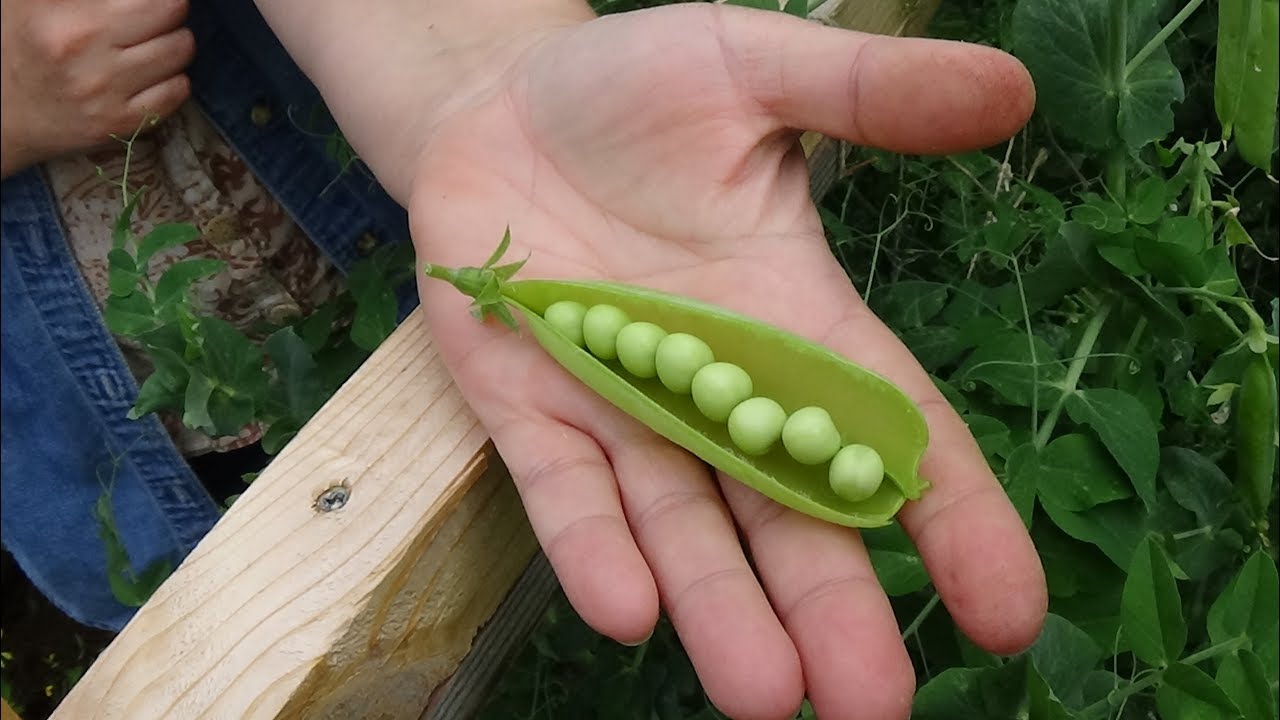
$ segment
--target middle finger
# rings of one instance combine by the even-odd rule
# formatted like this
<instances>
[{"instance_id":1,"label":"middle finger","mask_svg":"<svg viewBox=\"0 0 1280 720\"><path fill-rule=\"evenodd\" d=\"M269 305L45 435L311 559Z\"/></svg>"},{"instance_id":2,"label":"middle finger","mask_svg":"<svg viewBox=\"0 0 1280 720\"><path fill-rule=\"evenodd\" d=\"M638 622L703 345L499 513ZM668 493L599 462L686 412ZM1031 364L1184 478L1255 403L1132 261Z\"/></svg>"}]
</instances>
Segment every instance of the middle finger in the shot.
<instances>
[{"instance_id":1,"label":"middle finger","mask_svg":"<svg viewBox=\"0 0 1280 720\"><path fill-rule=\"evenodd\" d=\"M915 688L914 670L901 639L894 612L875 574L868 555L857 533L795 512L721 473L722 488L747 538L755 562L778 615L796 645L804 669L808 695L818 717L856 717L871 720L906 718L909 712Z\"/></svg>"},{"instance_id":2,"label":"middle finger","mask_svg":"<svg viewBox=\"0 0 1280 720\"><path fill-rule=\"evenodd\" d=\"M727 510L706 466L690 454L643 428L628 422L620 427L597 429L597 435L615 469L626 513L634 535L655 576L663 604L710 698L728 715L735 718L776 718L792 716L802 701L803 683L795 648L773 612L745 556Z\"/></svg>"}]
</instances>

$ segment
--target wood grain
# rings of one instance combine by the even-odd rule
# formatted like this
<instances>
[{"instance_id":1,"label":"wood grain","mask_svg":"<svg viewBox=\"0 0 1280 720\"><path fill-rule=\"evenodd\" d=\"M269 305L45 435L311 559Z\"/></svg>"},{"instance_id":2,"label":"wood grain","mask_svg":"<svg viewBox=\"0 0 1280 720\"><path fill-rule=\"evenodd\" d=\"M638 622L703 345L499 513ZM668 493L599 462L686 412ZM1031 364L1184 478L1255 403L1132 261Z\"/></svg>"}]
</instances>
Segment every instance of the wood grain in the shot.
<instances>
[{"instance_id":1,"label":"wood grain","mask_svg":"<svg viewBox=\"0 0 1280 720\"><path fill-rule=\"evenodd\" d=\"M534 554L537 545L508 476L440 360L416 311L284 450L134 618L58 708L53 718L236 718L417 718L431 691L452 674L468 650L477 627L489 617ZM326 513L314 507L317 498L334 487L350 494L344 506Z\"/></svg>"}]
</instances>

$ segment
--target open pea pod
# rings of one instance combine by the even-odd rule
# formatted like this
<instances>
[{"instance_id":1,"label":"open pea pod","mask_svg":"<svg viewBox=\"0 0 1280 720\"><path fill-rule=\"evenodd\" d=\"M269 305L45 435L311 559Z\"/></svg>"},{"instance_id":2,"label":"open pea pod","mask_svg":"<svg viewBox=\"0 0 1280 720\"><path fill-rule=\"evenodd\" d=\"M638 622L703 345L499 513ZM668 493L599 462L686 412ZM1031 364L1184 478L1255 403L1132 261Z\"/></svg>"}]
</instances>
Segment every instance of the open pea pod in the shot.
<instances>
[{"instance_id":1,"label":"open pea pod","mask_svg":"<svg viewBox=\"0 0 1280 720\"><path fill-rule=\"evenodd\" d=\"M888 524L907 500L918 499L929 485L918 475L918 466L928 443L927 423L914 403L893 383L822 346L768 324L688 298L624 284L605 282L545 280L506 281L522 263L489 268L500 252L485 267L454 270L428 265L427 274L450 282L478 301L473 307L480 318L492 313L515 327L507 306L514 307L524 318L536 341L562 366L599 395L645 425L730 476L782 504L810 516L849 527L875 527ZM737 364L751 376L755 395L773 398L789 413L807 405L826 408L845 442L869 445L881 455L887 479L870 498L855 502L838 497L829 484L827 466L798 464L778 443L764 455L750 456L736 449L724 424L704 417L690 396L670 391L657 379L641 379L627 372L617 360L601 360L546 322L542 315L553 302L569 300L588 306L610 304L626 312L633 321L649 321L669 332L683 332L700 338L712 348L717 360Z\"/></svg>"}]
</instances>

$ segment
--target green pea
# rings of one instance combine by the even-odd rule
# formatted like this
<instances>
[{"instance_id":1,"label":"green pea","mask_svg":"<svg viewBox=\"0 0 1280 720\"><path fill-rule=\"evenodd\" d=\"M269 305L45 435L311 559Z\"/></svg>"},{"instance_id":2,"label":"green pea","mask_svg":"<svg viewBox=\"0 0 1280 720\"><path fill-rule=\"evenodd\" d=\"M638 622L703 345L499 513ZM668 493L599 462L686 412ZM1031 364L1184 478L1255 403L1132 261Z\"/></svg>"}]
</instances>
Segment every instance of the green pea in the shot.
<instances>
[{"instance_id":1,"label":"green pea","mask_svg":"<svg viewBox=\"0 0 1280 720\"><path fill-rule=\"evenodd\" d=\"M636 377L648 379L656 376L656 357L658 345L668 334L664 329L653 323L640 321L628 324L618 334L616 343L618 359L626 370Z\"/></svg>"},{"instance_id":2,"label":"green pea","mask_svg":"<svg viewBox=\"0 0 1280 720\"><path fill-rule=\"evenodd\" d=\"M746 454L756 456L766 453L780 438L787 416L783 407L771 398L765 397L753 397L742 402L732 409L727 420L729 436L735 445Z\"/></svg>"},{"instance_id":3,"label":"green pea","mask_svg":"<svg viewBox=\"0 0 1280 720\"><path fill-rule=\"evenodd\" d=\"M739 404L752 396L753 386L750 376L739 366L724 362L714 362L702 367L694 376L691 383L691 394L696 406L707 418L717 422L725 422L734 408Z\"/></svg>"},{"instance_id":4,"label":"green pea","mask_svg":"<svg viewBox=\"0 0 1280 720\"><path fill-rule=\"evenodd\" d=\"M699 370L715 361L714 353L704 341L690 334L677 332L667 335L658 345L655 360L657 375L662 384L674 393L687 394L691 392L693 378Z\"/></svg>"},{"instance_id":5,"label":"green pea","mask_svg":"<svg viewBox=\"0 0 1280 720\"><path fill-rule=\"evenodd\" d=\"M782 432L782 441L789 454L798 462L808 465L817 465L829 461L841 447L841 437L829 413L822 407L810 406L799 409L786 420Z\"/></svg>"},{"instance_id":6,"label":"green pea","mask_svg":"<svg viewBox=\"0 0 1280 720\"><path fill-rule=\"evenodd\" d=\"M884 476L884 468L883 461L878 452L869 446L858 444L850 444L840 449L831 460L829 471L829 482L836 495L851 502L860 502L873 496L880 487Z\"/></svg>"},{"instance_id":7,"label":"green pea","mask_svg":"<svg viewBox=\"0 0 1280 720\"><path fill-rule=\"evenodd\" d=\"M544 319L554 328L565 335L571 342L580 347L584 345L583 321L588 308L583 304L574 301L565 300L552 303L544 312Z\"/></svg>"},{"instance_id":8,"label":"green pea","mask_svg":"<svg viewBox=\"0 0 1280 720\"><path fill-rule=\"evenodd\" d=\"M599 359L610 360L617 358L616 340L621 329L630 323L630 318L625 312L615 306L607 304L597 304L587 310L583 319L583 334L587 349Z\"/></svg>"}]
</instances>

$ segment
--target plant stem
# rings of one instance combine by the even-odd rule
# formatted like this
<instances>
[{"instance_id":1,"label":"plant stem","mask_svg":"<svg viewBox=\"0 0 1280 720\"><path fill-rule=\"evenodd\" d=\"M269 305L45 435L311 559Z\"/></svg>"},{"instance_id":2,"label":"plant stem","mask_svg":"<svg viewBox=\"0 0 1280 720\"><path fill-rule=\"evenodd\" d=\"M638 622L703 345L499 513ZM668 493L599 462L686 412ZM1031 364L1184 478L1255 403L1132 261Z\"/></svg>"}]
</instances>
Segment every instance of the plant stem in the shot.
<instances>
[{"instance_id":1,"label":"plant stem","mask_svg":"<svg viewBox=\"0 0 1280 720\"><path fill-rule=\"evenodd\" d=\"M1245 313L1248 319L1250 333L1265 333L1266 323L1249 301L1245 298L1227 295L1202 288L1180 287L1150 287L1151 292L1172 295L1179 295L1188 296L1208 301L1206 305L1221 318L1238 336L1244 336L1246 332L1240 331L1234 320L1213 303L1223 303L1235 306Z\"/></svg>"},{"instance_id":2,"label":"plant stem","mask_svg":"<svg viewBox=\"0 0 1280 720\"><path fill-rule=\"evenodd\" d=\"M1074 392L1103 326L1112 308L1112 301L1107 301L1095 313L1084 330L1065 379L1061 393L1035 438L1035 446L1039 449L1043 449L1051 436L1066 400Z\"/></svg>"},{"instance_id":3,"label":"plant stem","mask_svg":"<svg viewBox=\"0 0 1280 720\"><path fill-rule=\"evenodd\" d=\"M1122 689L1113 691L1106 697L1086 707L1078 713L1077 717L1087 719L1107 710L1116 703L1159 683L1167 669L1161 668ZM1236 650L1245 645L1248 640L1247 636L1238 636L1213 645L1180 660L1182 664L1193 665Z\"/></svg>"},{"instance_id":4,"label":"plant stem","mask_svg":"<svg viewBox=\"0 0 1280 720\"><path fill-rule=\"evenodd\" d=\"M1202 4L1203 0L1190 0L1156 35L1141 48L1127 64L1124 69L1125 79L1166 41L1170 35L1178 29L1198 7Z\"/></svg>"},{"instance_id":5,"label":"plant stem","mask_svg":"<svg viewBox=\"0 0 1280 720\"><path fill-rule=\"evenodd\" d=\"M935 591L931 598L903 632L902 637L904 641L916 633L924 621L935 608L940 601L940 597Z\"/></svg>"},{"instance_id":6,"label":"plant stem","mask_svg":"<svg viewBox=\"0 0 1280 720\"><path fill-rule=\"evenodd\" d=\"M1110 93L1119 104L1126 88L1126 71L1125 62L1127 54L1129 0L1113 0L1110 7L1111 59L1110 78ZM1125 202L1126 191L1127 158L1123 141L1109 150L1105 172L1106 184L1116 202L1123 206Z\"/></svg>"}]
</instances>

